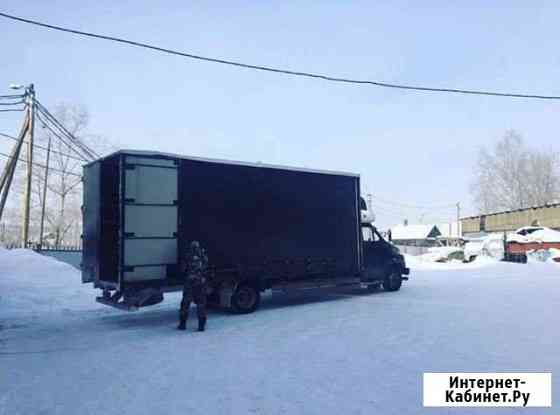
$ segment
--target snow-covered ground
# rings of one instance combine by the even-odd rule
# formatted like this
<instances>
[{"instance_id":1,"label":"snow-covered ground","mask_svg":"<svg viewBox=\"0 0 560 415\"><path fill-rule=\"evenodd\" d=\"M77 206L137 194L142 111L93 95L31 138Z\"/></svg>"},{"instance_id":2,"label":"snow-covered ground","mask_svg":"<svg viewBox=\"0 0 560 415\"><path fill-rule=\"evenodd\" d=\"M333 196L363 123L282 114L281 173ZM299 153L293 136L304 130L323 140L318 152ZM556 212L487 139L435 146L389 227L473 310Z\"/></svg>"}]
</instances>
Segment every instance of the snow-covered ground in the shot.
<instances>
[{"instance_id":1,"label":"snow-covered ground","mask_svg":"<svg viewBox=\"0 0 560 415\"><path fill-rule=\"evenodd\" d=\"M551 263L509 264L487 260L470 263L427 264L409 258L412 276L399 292L366 294L357 292L289 297L266 297L261 309L252 315L237 316L218 311L211 312L207 333L175 331L179 296L170 294L163 303L132 314L95 304L92 286L81 284L77 269L25 250L0 252L0 414L223 414L467 414L558 414L557 400L560 392L560 265ZM553 372L553 409L431 409L422 407L422 372Z\"/></svg>"}]
</instances>

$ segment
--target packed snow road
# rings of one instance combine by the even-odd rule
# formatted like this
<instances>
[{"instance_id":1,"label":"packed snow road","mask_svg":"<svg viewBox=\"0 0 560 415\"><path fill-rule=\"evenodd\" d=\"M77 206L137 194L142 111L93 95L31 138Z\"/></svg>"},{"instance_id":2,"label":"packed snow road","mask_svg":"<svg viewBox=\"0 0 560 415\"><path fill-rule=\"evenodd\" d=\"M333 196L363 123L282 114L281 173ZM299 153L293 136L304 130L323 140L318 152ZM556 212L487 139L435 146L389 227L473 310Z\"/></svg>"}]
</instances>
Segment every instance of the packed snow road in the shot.
<instances>
[{"instance_id":1,"label":"packed snow road","mask_svg":"<svg viewBox=\"0 0 560 415\"><path fill-rule=\"evenodd\" d=\"M79 273L72 267L27 251L0 251L0 414L245 414L387 414L463 413L467 414L556 413L555 401L560 391L560 336L558 311L560 307L560 266L552 264L512 264L485 262L466 264L428 266L412 262L412 277L399 292L366 294L357 292L291 297L266 297L257 313L239 316L216 311L211 313L206 333L193 332L195 321L191 321L187 332L175 331L179 296L171 295L161 304L136 313L126 313L95 304L92 286L80 284ZM488 408L454 410L422 408L422 372L553 372L553 408L500 409Z\"/></svg>"}]
</instances>

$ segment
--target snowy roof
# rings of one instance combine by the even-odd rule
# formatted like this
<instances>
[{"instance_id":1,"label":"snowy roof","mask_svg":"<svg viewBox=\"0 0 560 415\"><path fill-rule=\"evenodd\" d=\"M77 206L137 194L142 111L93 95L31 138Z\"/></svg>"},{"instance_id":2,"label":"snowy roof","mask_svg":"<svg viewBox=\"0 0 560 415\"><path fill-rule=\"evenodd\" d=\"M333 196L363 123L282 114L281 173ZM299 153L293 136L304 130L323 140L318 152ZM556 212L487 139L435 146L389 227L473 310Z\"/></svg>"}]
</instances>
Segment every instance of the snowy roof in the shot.
<instances>
[{"instance_id":1,"label":"snowy roof","mask_svg":"<svg viewBox=\"0 0 560 415\"><path fill-rule=\"evenodd\" d=\"M441 223L436 225L438 229L441 233L440 237L443 238L456 238L458 235L458 223L456 222L451 222L449 223Z\"/></svg>"},{"instance_id":2,"label":"snowy roof","mask_svg":"<svg viewBox=\"0 0 560 415\"><path fill-rule=\"evenodd\" d=\"M198 161L234 165L239 165L253 167L270 168L275 169L297 171L324 174L349 176L354 177L360 177L360 175L355 173L336 171L313 169L298 167L294 167L261 163L262 162L249 162L219 159L206 158L194 156L187 156L174 153L169 153L156 151L136 150L123 149L86 164L86 166L101 160L120 154L125 154L137 156L156 157L160 157Z\"/></svg>"},{"instance_id":3,"label":"snowy roof","mask_svg":"<svg viewBox=\"0 0 560 415\"><path fill-rule=\"evenodd\" d=\"M391 238L394 240L407 240L426 239L430 237L436 237L442 234L441 233L437 226L432 224L428 224L406 225L400 224L391 228Z\"/></svg>"}]
</instances>

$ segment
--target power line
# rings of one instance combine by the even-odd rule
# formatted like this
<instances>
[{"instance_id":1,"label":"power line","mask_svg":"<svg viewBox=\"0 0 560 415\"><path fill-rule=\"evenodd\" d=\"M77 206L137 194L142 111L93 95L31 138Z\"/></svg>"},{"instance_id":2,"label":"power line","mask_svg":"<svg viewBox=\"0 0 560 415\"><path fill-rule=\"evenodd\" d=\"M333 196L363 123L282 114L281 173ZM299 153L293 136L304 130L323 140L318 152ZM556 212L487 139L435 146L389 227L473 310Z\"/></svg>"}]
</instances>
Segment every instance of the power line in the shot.
<instances>
[{"instance_id":1,"label":"power line","mask_svg":"<svg viewBox=\"0 0 560 415\"><path fill-rule=\"evenodd\" d=\"M22 100L18 100L20 101L12 102L0 102L0 106L12 106L22 104L25 102Z\"/></svg>"},{"instance_id":2,"label":"power line","mask_svg":"<svg viewBox=\"0 0 560 415\"><path fill-rule=\"evenodd\" d=\"M259 65L250 64L219 58L212 58L174 50L144 43L111 36L82 31L45 23L0 12L0 16L5 18L54 30L94 38L106 40L148 49L198 60L256 70L283 74L287 75L319 79L334 82L354 84L366 84L380 87L393 88L426 92L437 92L493 96L504 97L538 99L556 100L560 100L560 96L554 96L516 93L507 93L477 90L473 90L450 88L440 88L395 84L377 81L351 79L307 72L289 70Z\"/></svg>"},{"instance_id":3,"label":"power line","mask_svg":"<svg viewBox=\"0 0 560 415\"><path fill-rule=\"evenodd\" d=\"M53 153L56 153L61 155L75 160L85 162L83 161L88 161L81 158L75 157L69 154L55 150L51 149L49 150ZM4 133L0 133L0 137L1 136L14 140L18 141L17 137L14 137ZM35 147L45 150L48 150L47 147L42 146L38 144L34 144L34 148ZM27 143L27 140L23 142Z\"/></svg>"},{"instance_id":4,"label":"power line","mask_svg":"<svg viewBox=\"0 0 560 415\"><path fill-rule=\"evenodd\" d=\"M93 160L99 157L95 152L87 146L71 133L49 112L47 108L42 105L38 100L35 100L38 109L45 117L49 119L54 126L62 133L72 141L76 146L82 150L87 157Z\"/></svg>"},{"instance_id":5,"label":"power line","mask_svg":"<svg viewBox=\"0 0 560 415\"><path fill-rule=\"evenodd\" d=\"M376 220L387 216L390 218L401 219L399 220L408 219L416 220L420 221L421 217L423 224L428 224L447 223L454 222L453 218L449 218L434 216L421 215L399 214L394 212L381 210L373 206L373 210L376 215Z\"/></svg>"},{"instance_id":6,"label":"power line","mask_svg":"<svg viewBox=\"0 0 560 415\"><path fill-rule=\"evenodd\" d=\"M70 175L78 177L82 177L83 176L79 174L61 170L53 168L49 166L49 170L62 174ZM9 159L15 158L11 156L2 152L0 152L0 156L2 156ZM33 161L32 165L44 168L46 168L46 166L42 164L34 162ZM22 162L27 163L27 160L23 160L19 158L17 158L17 160Z\"/></svg>"},{"instance_id":7,"label":"power line","mask_svg":"<svg viewBox=\"0 0 560 415\"><path fill-rule=\"evenodd\" d=\"M77 159L80 161L84 162L88 162L87 158L85 158L83 154L82 154L78 151L67 141L69 139L63 137L55 131L53 129L43 118L39 113L39 110L36 114L36 116L41 122L50 132L52 134L57 138L78 156L79 157L71 157Z\"/></svg>"},{"instance_id":8,"label":"power line","mask_svg":"<svg viewBox=\"0 0 560 415\"><path fill-rule=\"evenodd\" d=\"M0 112L20 112L25 110L25 108L21 108L17 109L0 109Z\"/></svg>"},{"instance_id":9,"label":"power line","mask_svg":"<svg viewBox=\"0 0 560 415\"><path fill-rule=\"evenodd\" d=\"M14 99L23 98L26 96L24 95L18 94L12 95L0 95L0 99Z\"/></svg>"},{"instance_id":10,"label":"power line","mask_svg":"<svg viewBox=\"0 0 560 415\"><path fill-rule=\"evenodd\" d=\"M80 156L82 160L87 162L89 157L90 161L94 158L80 145L81 143L74 136L69 133L63 133L68 130L61 128L61 124L53 117L49 117L46 113L39 109L37 116L39 119L48 130L60 140L69 147L72 151ZM41 114L55 127L65 136L65 139L62 138L60 134L53 130L53 128L38 114ZM76 145L77 148L81 150L81 153L76 150L72 145ZM67 138L72 144L71 144L65 141Z\"/></svg>"},{"instance_id":11,"label":"power line","mask_svg":"<svg viewBox=\"0 0 560 415\"><path fill-rule=\"evenodd\" d=\"M386 211L380 210L373 208L373 212L375 213L376 217L379 216L388 216L401 219L407 217L407 215L403 215L393 212Z\"/></svg>"},{"instance_id":12,"label":"power line","mask_svg":"<svg viewBox=\"0 0 560 415\"><path fill-rule=\"evenodd\" d=\"M399 206L403 208L423 210L435 210L450 209L455 207L455 204L435 205L430 206L428 205L417 205L404 203L393 201L374 195L374 202L379 202L383 204L390 205Z\"/></svg>"}]
</instances>

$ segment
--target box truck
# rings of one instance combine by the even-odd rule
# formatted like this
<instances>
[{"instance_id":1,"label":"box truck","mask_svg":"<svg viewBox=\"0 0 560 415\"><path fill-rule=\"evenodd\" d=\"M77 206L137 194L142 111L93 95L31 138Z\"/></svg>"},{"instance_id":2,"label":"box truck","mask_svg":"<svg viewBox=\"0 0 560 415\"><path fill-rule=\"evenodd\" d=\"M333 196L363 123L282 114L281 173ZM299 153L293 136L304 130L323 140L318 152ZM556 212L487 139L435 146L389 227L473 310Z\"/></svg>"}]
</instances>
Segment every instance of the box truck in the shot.
<instances>
[{"instance_id":1,"label":"box truck","mask_svg":"<svg viewBox=\"0 0 560 415\"><path fill-rule=\"evenodd\" d=\"M355 174L198 158L156 152L122 150L84 166L83 239L82 281L102 290L97 302L127 310L133 310L162 301L164 293L182 289L184 276L179 271L179 264L192 241L198 241L208 254L209 300L239 313L248 313L258 308L262 291L271 289L286 291L301 289L359 286L365 289L382 286L387 291L398 291L409 272L397 248L383 239L372 224L361 220L366 205L360 194L360 177Z\"/></svg>"}]
</instances>

